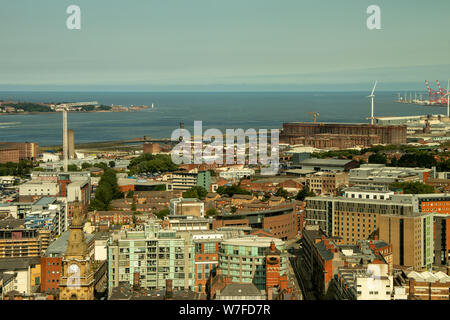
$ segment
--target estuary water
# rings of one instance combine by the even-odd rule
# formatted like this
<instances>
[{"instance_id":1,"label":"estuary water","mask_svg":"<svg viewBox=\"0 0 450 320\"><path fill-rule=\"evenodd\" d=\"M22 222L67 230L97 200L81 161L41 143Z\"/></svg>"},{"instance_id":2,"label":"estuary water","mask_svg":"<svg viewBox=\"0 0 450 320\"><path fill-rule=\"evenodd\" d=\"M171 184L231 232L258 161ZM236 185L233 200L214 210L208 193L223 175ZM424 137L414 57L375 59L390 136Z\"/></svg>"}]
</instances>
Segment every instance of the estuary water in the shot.
<instances>
[{"instance_id":1,"label":"estuary water","mask_svg":"<svg viewBox=\"0 0 450 320\"><path fill-rule=\"evenodd\" d=\"M161 93L153 92L39 92L0 92L0 100L15 100L33 102L69 102L96 101L105 105L155 105L154 109L131 112L81 113L69 113L68 120L70 129L75 130L75 143L81 143L129 139L145 136L152 138L168 138L181 121L185 123L185 129L193 130L194 120L203 120L203 129L216 128L221 130L243 128L265 129L281 128L283 122L312 121L314 117L306 112L319 111L318 122L367 122L366 118L370 115L370 101L366 92L165 92ZM31 141L43 146L62 144L62 113L40 114L0 115L0 141ZM377 92L375 99L375 116L399 116L446 113L445 108L395 103L397 92Z\"/></svg>"}]
</instances>

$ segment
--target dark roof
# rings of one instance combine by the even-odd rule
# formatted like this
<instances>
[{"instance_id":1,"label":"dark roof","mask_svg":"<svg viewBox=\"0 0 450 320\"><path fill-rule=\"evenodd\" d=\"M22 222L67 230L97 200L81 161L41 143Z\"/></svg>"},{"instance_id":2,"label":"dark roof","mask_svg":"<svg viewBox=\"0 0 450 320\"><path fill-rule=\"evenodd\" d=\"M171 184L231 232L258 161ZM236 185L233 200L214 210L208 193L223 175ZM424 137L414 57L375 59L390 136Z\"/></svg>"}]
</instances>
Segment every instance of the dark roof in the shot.
<instances>
[{"instance_id":1,"label":"dark roof","mask_svg":"<svg viewBox=\"0 0 450 320\"><path fill-rule=\"evenodd\" d=\"M388 246L389 246L389 244L381 240L375 240L377 241L373 241L373 245L374 244L376 249L382 248Z\"/></svg>"},{"instance_id":2,"label":"dark roof","mask_svg":"<svg viewBox=\"0 0 450 320\"><path fill-rule=\"evenodd\" d=\"M14 279L16 275L13 273L0 273L0 280L3 280L4 285L5 284L9 282L13 279Z\"/></svg>"},{"instance_id":3,"label":"dark roof","mask_svg":"<svg viewBox=\"0 0 450 320\"><path fill-rule=\"evenodd\" d=\"M249 200L253 199L253 195L248 195L238 194L234 194L232 198L237 199L249 199Z\"/></svg>"},{"instance_id":4,"label":"dark roof","mask_svg":"<svg viewBox=\"0 0 450 320\"><path fill-rule=\"evenodd\" d=\"M317 247L318 251L324 260L327 261L332 260L334 255L332 255L334 254L326 249L324 241L320 241L320 242L316 244L316 249Z\"/></svg>"},{"instance_id":5,"label":"dark roof","mask_svg":"<svg viewBox=\"0 0 450 320\"><path fill-rule=\"evenodd\" d=\"M326 159L314 158L311 158L303 160L299 163L302 165L313 165L332 166L344 166L352 162L354 160L344 159Z\"/></svg>"},{"instance_id":6,"label":"dark roof","mask_svg":"<svg viewBox=\"0 0 450 320\"><path fill-rule=\"evenodd\" d=\"M260 295L262 294L258 288L252 283L233 283L229 284L221 291L219 295L222 296L249 296Z\"/></svg>"},{"instance_id":7,"label":"dark roof","mask_svg":"<svg viewBox=\"0 0 450 320\"><path fill-rule=\"evenodd\" d=\"M118 286L113 288L109 300L197 300L203 298L203 295L197 293L189 290L174 290L172 293L172 297L166 298L166 289L153 290L149 290L141 288L137 290L133 290L132 286L128 283L123 283Z\"/></svg>"},{"instance_id":8,"label":"dark roof","mask_svg":"<svg viewBox=\"0 0 450 320\"><path fill-rule=\"evenodd\" d=\"M45 256L61 257L65 254L67 249L70 232L70 230L67 230L59 237L50 244L45 252ZM89 244L92 239L93 239L94 235L86 233L85 232L85 236L86 244Z\"/></svg>"},{"instance_id":9,"label":"dark roof","mask_svg":"<svg viewBox=\"0 0 450 320\"><path fill-rule=\"evenodd\" d=\"M17 219L11 218L8 218L0 220L0 229L16 229L23 228L25 221L25 219Z\"/></svg>"},{"instance_id":10,"label":"dark roof","mask_svg":"<svg viewBox=\"0 0 450 320\"><path fill-rule=\"evenodd\" d=\"M40 264L40 259L39 255L34 257L24 257L4 258L0 259L0 271L8 271L26 269L30 266Z\"/></svg>"}]
</instances>

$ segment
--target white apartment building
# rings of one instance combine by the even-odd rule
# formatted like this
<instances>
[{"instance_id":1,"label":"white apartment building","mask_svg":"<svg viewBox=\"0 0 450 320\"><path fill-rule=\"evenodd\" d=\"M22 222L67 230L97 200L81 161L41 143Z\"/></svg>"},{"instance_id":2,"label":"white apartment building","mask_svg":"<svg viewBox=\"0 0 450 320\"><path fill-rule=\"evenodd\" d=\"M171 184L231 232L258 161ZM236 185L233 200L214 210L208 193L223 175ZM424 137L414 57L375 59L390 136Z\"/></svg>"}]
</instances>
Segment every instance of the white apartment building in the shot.
<instances>
[{"instance_id":1,"label":"white apartment building","mask_svg":"<svg viewBox=\"0 0 450 320\"><path fill-rule=\"evenodd\" d=\"M239 180L243 178L247 178L253 175L255 175L255 170L248 168L236 169L238 168L228 168L228 170L220 172L218 176L227 180Z\"/></svg>"}]
</instances>

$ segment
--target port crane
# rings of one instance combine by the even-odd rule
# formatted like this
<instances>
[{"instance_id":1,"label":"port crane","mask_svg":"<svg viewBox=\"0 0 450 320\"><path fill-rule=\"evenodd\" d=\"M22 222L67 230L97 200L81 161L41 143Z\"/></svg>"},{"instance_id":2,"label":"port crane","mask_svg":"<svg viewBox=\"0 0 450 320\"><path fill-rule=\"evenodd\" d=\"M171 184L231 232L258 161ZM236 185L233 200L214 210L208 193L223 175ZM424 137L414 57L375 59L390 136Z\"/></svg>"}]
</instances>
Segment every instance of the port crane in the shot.
<instances>
[{"instance_id":1,"label":"port crane","mask_svg":"<svg viewBox=\"0 0 450 320\"><path fill-rule=\"evenodd\" d=\"M314 118L313 123L316 123L317 121L317 116L319 116L319 112L315 111L313 112L306 112L309 114L313 115Z\"/></svg>"},{"instance_id":2,"label":"port crane","mask_svg":"<svg viewBox=\"0 0 450 320\"><path fill-rule=\"evenodd\" d=\"M425 80L426 86L429 93L429 104L432 105L436 104L440 104L444 105L447 104L447 100L449 99L448 94L448 90L446 91L445 89L441 88L440 84L438 80L436 80L439 90L439 91L432 89L429 84L427 80Z\"/></svg>"}]
</instances>

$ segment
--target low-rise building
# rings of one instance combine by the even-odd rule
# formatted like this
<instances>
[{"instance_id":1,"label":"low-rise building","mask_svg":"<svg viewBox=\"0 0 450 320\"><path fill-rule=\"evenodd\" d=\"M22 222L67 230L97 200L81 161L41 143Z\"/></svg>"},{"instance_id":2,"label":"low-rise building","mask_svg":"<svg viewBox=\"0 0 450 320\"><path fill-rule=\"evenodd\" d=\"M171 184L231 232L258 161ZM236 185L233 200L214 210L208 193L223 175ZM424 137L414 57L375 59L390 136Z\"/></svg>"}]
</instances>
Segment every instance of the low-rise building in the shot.
<instances>
[{"instance_id":1,"label":"low-rise building","mask_svg":"<svg viewBox=\"0 0 450 320\"><path fill-rule=\"evenodd\" d=\"M254 229L261 229L270 230L275 237L283 240L287 240L296 238L298 234L297 210L295 204L288 204L274 207L269 210L263 210L243 212L232 214L224 214L215 216L212 224L212 228L215 229L226 226L248 226Z\"/></svg>"},{"instance_id":2,"label":"low-rise building","mask_svg":"<svg viewBox=\"0 0 450 320\"><path fill-rule=\"evenodd\" d=\"M0 274L8 274L14 276L13 285L8 287L8 290L12 289L20 294L29 295L34 292L38 292L38 287L40 283L40 272L41 268L40 261L40 257L19 257L15 258L8 258L0 259ZM8 291L3 293L4 295L8 294Z\"/></svg>"},{"instance_id":3,"label":"low-rise building","mask_svg":"<svg viewBox=\"0 0 450 320\"><path fill-rule=\"evenodd\" d=\"M170 209L171 215L182 215L200 217L204 217L204 202L196 198L176 198L170 200Z\"/></svg>"},{"instance_id":4,"label":"low-rise building","mask_svg":"<svg viewBox=\"0 0 450 320\"><path fill-rule=\"evenodd\" d=\"M335 195L337 190L348 186L348 172L318 172L307 177L306 180L306 185L308 189L318 195L323 194L331 194Z\"/></svg>"},{"instance_id":5,"label":"low-rise building","mask_svg":"<svg viewBox=\"0 0 450 320\"><path fill-rule=\"evenodd\" d=\"M382 164L362 164L359 168L355 168L349 171L349 184L357 186L375 185L380 186L388 186L395 182L415 182L413 181L426 182L433 174L433 169L423 168L397 167L388 167Z\"/></svg>"},{"instance_id":6,"label":"low-rise building","mask_svg":"<svg viewBox=\"0 0 450 320\"><path fill-rule=\"evenodd\" d=\"M450 276L440 271L438 272L431 272L427 271L423 272L409 271L402 271L396 278L395 290L404 289L409 300L450 300Z\"/></svg>"}]
</instances>

